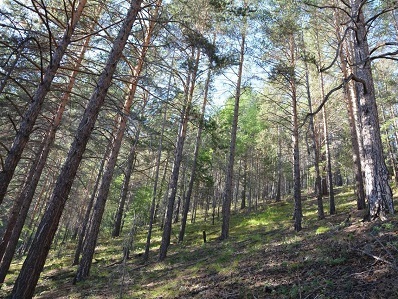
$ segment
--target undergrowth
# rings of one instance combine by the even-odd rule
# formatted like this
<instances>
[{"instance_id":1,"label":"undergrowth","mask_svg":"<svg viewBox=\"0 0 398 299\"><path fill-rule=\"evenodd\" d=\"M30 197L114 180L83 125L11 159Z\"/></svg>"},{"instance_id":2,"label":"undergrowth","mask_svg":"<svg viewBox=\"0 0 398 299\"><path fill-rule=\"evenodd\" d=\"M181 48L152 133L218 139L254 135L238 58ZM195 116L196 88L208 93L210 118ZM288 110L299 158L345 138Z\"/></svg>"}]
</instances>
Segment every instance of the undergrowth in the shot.
<instances>
[{"instance_id":1,"label":"undergrowth","mask_svg":"<svg viewBox=\"0 0 398 299\"><path fill-rule=\"evenodd\" d=\"M315 198L307 197L303 200L303 231L296 233L293 229L293 203L291 199L280 202L266 202L258 207L258 211L239 210L232 213L229 239L219 242L220 226L219 220L213 226L210 219L205 223L203 214L198 214L195 223L188 223L185 240L181 243L177 242L179 223L174 226L167 258L162 262L157 261L161 233L159 229L154 230L149 261L144 262L142 258L145 246L146 230L138 231L134 239L134 252L126 263L122 263L122 244L125 237L113 238L103 237L99 240L89 279L75 285L71 284L77 266L71 266L74 248L73 244L52 249L36 290L36 298L225 298L370 298L379 291L378 286L396 284L398 249L398 219L393 215L388 222L367 223L362 221L363 213L355 210L356 204L351 189L339 189L336 198L337 215L328 215L322 220L317 219ZM20 259L13 264L0 292L0 297L8 295L22 263ZM384 289L382 298L398 296L397 286ZM207 242L203 242L202 232L206 230ZM372 288L363 286L371 282ZM325 200L325 212L329 208Z\"/></svg>"}]
</instances>

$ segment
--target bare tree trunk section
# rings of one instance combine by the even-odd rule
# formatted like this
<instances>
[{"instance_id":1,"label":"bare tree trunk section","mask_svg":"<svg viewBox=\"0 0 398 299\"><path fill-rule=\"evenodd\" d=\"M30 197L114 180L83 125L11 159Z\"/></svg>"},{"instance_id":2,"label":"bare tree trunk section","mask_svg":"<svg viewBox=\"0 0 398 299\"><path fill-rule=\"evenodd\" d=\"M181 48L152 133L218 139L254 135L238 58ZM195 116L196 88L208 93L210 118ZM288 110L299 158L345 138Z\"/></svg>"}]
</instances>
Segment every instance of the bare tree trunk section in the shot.
<instances>
[{"instance_id":1,"label":"bare tree trunk section","mask_svg":"<svg viewBox=\"0 0 398 299\"><path fill-rule=\"evenodd\" d=\"M325 107L324 105L322 109L323 123L325 142L325 151L327 166L327 173L328 183L329 195L328 193L329 199L329 211L330 215L334 215L336 213L335 208L334 190L333 185L334 185L333 180L333 176L331 160L330 146L328 126L327 123L327 116ZM323 89L323 84L322 82L322 88L320 89Z\"/></svg>"},{"instance_id":2,"label":"bare tree trunk section","mask_svg":"<svg viewBox=\"0 0 398 299\"><path fill-rule=\"evenodd\" d=\"M350 0L351 10L351 16L356 29L353 33L353 44L355 61L356 65L353 67L355 83L359 100L359 110L362 127L361 136L364 152L363 170L365 174L365 190L369 206L370 219L374 219L379 218L384 220L387 213L394 213L392 194L388 181L388 171L384 160L382 146L377 108L375 96L373 79L369 57L369 49L367 39L367 25L364 20L362 0Z\"/></svg>"},{"instance_id":3,"label":"bare tree trunk section","mask_svg":"<svg viewBox=\"0 0 398 299\"><path fill-rule=\"evenodd\" d=\"M280 202L281 200L281 194L282 174L282 156L281 158L282 152L282 142L280 130L280 126L278 125L277 131L278 137L278 149L277 168L277 174L276 191L276 196L275 200L276 202Z\"/></svg>"},{"instance_id":4,"label":"bare tree trunk section","mask_svg":"<svg viewBox=\"0 0 398 299\"><path fill-rule=\"evenodd\" d=\"M104 168L106 159L108 157L110 149L109 146L108 146L103 159L102 159L95 184L91 194L89 202L86 208L86 210L83 221L81 230L78 238L78 242L76 246L74 257L74 259L72 265L78 265L79 263L84 240L89 223L91 212L92 214L92 208L94 204L98 188L99 185L101 180Z\"/></svg>"},{"instance_id":5,"label":"bare tree trunk section","mask_svg":"<svg viewBox=\"0 0 398 299\"><path fill-rule=\"evenodd\" d=\"M20 298L31 298L33 294L41 272L43 268L61 217L67 199L70 191L84 152L92 131L100 109L103 104L114 73L116 69L117 64L120 59L130 33L132 26L141 7L142 0L132 1L127 15L115 40L106 65L98 80L97 85L90 99L76 133L74 140L56 183L53 193L47 207L47 209L40 223L31 247L14 286L11 297L15 299Z\"/></svg>"},{"instance_id":6,"label":"bare tree trunk section","mask_svg":"<svg viewBox=\"0 0 398 299\"><path fill-rule=\"evenodd\" d=\"M296 79L293 75L289 82L292 102L292 137L293 159L293 168L294 184L293 188L294 204L294 228L296 232L302 230L302 214L301 191L300 164L299 139L298 110L297 112L297 108L298 105L297 100L297 94ZM296 68L296 58L295 54L296 46L293 34L291 34L289 40L290 61L290 65L293 70Z\"/></svg>"},{"instance_id":7,"label":"bare tree trunk section","mask_svg":"<svg viewBox=\"0 0 398 299\"><path fill-rule=\"evenodd\" d=\"M395 158L394 155L392 142L390 137L390 133L388 129L386 128L384 133L386 134L387 138L388 157L389 157L391 164L391 168L393 172L395 182L397 183L397 173L398 175L397 167L397 163ZM386 118L385 114L386 108L385 110L382 106L381 116L384 123L386 122Z\"/></svg>"},{"instance_id":8,"label":"bare tree trunk section","mask_svg":"<svg viewBox=\"0 0 398 299\"><path fill-rule=\"evenodd\" d=\"M21 123L16 136L6 158L2 171L0 171L0 204L1 204L7 192L8 186L11 181L17 165L20 159L31 134L35 123L44 102L45 97L49 91L53 80L57 72L65 52L71 41L72 36L86 4L87 0L81 0L76 8L72 13L72 17L66 27L64 34L52 56L52 60L46 70L42 80L39 85L32 98L30 106L23 116Z\"/></svg>"},{"instance_id":9,"label":"bare tree trunk section","mask_svg":"<svg viewBox=\"0 0 398 299\"><path fill-rule=\"evenodd\" d=\"M327 172L327 176L329 203L329 211L330 215L336 214L335 207L335 200L334 196L332 164L331 162L330 143L328 127L327 119L326 104L322 108L323 125L323 129L325 141L325 151ZM319 82L321 94L321 99L324 99L325 97L323 72L321 71L319 74ZM318 60L320 64L324 60L322 59L320 46L319 41L319 35L317 30L316 33L316 45Z\"/></svg>"},{"instance_id":10,"label":"bare tree trunk section","mask_svg":"<svg viewBox=\"0 0 398 299\"><path fill-rule=\"evenodd\" d=\"M366 200L363 175L362 169L363 151L361 151L362 145L359 140L360 126L360 121L357 106L357 94L355 89L354 82L351 81L346 84L344 89L351 135L351 141L353 150L352 154L353 158L355 178L357 203L357 209L361 210L366 208ZM352 72L353 59L351 54L352 50L350 39L348 36L343 41L344 28L340 25L341 21L341 12L335 10L334 15L334 19L337 38L341 46L339 53L339 57L344 78L348 78Z\"/></svg>"}]
</instances>

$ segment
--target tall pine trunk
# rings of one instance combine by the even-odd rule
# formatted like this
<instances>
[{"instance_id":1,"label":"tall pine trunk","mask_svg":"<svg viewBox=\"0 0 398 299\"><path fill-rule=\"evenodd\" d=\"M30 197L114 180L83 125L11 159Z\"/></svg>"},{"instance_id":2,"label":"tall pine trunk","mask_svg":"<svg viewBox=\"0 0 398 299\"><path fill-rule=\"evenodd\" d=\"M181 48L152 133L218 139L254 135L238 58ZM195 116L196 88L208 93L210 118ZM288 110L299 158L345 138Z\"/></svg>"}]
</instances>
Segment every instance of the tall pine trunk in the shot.
<instances>
[{"instance_id":1,"label":"tall pine trunk","mask_svg":"<svg viewBox=\"0 0 398 299\"><path fill-rule=\"evenodd\" d=\"M327 119L326 105L323 105L322 110L323 125L323 129L325 144L325 154L326 160L327 176L329 203L329 212L331 215L335 214L335 204L333 182L333 176L331 158L329 133ZM319 73L319 82L321 94L322 101L325 97L323 72L321 70ZM317 30L316 33L316 41L317 57L320 64L324 61L322 59L320 46L319 41L319 35Z\"/></svg>"},{"instance_id":2,"label":"tall pine trunk","mask_svg":"<svg viewBox=\"0 0 398 299\"><path fill-rule=\"evenodd\" d=\"M122 52L126 44L137 15L141 8L142 0L132 1L127 15L115 40L106 65L97 82L97 85L90 99L76 133L66 160L62 168L46 210L40 223L27 257L16 281L12 293L12 298L31 298L33 294L41 272L43 268L61 217L67 199L70 191L84 152L100 110L103 104L118 62L122 56Z\"/></svg>"},{"instance_id":3,"label":"tall pine trunk","mask_svg":"<svg viewBox=\"0 0 398 299\"><path fill-rule=\"evenodd\" d=\"M147 30L140 55L131 75L131 79L129 85L129 92L123 106L121 114L116 123L117 131L111 147L111 153L106 165L103 177L99 189L92 216L90 225L83 245L82 256L77 272L75 280L76 282L83 280L89 276L89 274L96 245L102 219L111 184L114 171L126 129L130 112L136 93L141 72L142 72L147 51L151 41L155 20L152 20ZM147 102L146 96L144 96L144 102L141 109L144 110ZM137 137L136 142L139 141ZM140 130L138 129L138 135Z\"/></svg>"},{"instance_id":4,"label":"tall pine trunk","mask_svg":"<svg viewBox=\"0 0 398 299\"><path fill-rule=\"evenodd\" d=\"M306 84L306 89L310 116L309 122L311 143L310 147L313 153L315 176L315 181L314 185L315 189L315 196L317 200L317 209L318 219L324 219L325 215L324 216L323 198L321 190L321 179L319 163L320 163L320 147L317 141L314 120L312 105L312 98L310 90L309 73L308 65L307 61L304 61L305 68Z\"/></svg>"},{"instance_id":5,"label":"tall pine trunk","mask_svg":"<svg viewBox=\"0 0 398 299\"><path fill-rule=\"evenodd\" d=\"M355 181L356 187L357 209L361 210L366 208L364 182L361 162L363 161L363 149L361 152L362 144L359 140L360 123L357 106L357 95L354 83L355 82L351 81L345 85L344 90L349 122L352 148L352 154L354 166ZM352 44L348 35L345 39L344 36L344 28L340 25L342 18L341 11L334 11L334 20L336 29L336 33L338 41L341 44L339 54L339 58L343 75L346 80L352 73L353 58L351 54L352 52Z\"/></svg>"},{"instance_id":6,"label":"tall pine trunk","mask_svg":"<svg viewBox=\"0 0 398 299\"><path fill-rule=\"evenodd\" d=\"M199 150L200 146L202 133L203 129L205 110L206 110L207 100L210 82L211 75L211 71L209 68L206 80L204 90L204 96L202 104L199 122L199 125L196 137L194 152L194 156L193 158L191 174L185 198L180 229L178 242L182 242L184 237L186 224L187 220L193 188L196 175L197 162L199 154Z\"/></svg>"},{"instance_id":7,"label":"tall pine trunk","mask_svg":"<svg viewBox=\"0 0 398 299\"><path fill-rule=\"evenodd\" d=\"M229 229L231 209L231 204L233 196L233 184L234 166L236 146L237 133L238 125L239 109L239 105L241 94L241 90L243 69L246 45L245 46L246 40L247 20L245 19L243 26L244 26L241 37L240 44L240 54L238 70L237 76L238 76L236 87L235 96L234 111L233 118L231 126L231 135L229 152L227 169L226 170L226 176L225 187L222 205L222 223L220 239L221 240L227 239L229 235Z\"/></svg>"},{"instance_id":8,"label":"tall pine trunk","mask_svg":"<svg viewBox=\"0 0 398 299\"><path fill-rule=\"evenodd\" d=\"M200 54L200 50L192 48L191 60L194 61L194 66L189 72L187 79L185 90L185 101L181 117L181 121L176 143L173 168L169 183L168 192L168 196L165 216L161 243L159 257L160 262L165 259L167 254L167 250L170 243L172 224L172 219L175 199L177 191L178 182L180 167L183 156L183 150L187 131L192 102L193 93L195 88L196 78L198 70Z\"/></svg>"},{"instance_id":9,"label":"tall pine trunk","mask_svg":"<svg viewBox=\"0 0 398 299\"><path fill-rule=\"evenodd\" d=\"M292 105L292 137L293 159L293 170L294 184L293 188L294 204L294 228L298 233L302 228L302 214L301 191L300 162L299 141L299 136L298 113L297 108L298 104L296 81L293 73L289 81L291 95ZM296 47L293 33L289 39L290 63L290 67L294 70L296 67L296 55L295 53Z\"/></svg>"}]
</instances>

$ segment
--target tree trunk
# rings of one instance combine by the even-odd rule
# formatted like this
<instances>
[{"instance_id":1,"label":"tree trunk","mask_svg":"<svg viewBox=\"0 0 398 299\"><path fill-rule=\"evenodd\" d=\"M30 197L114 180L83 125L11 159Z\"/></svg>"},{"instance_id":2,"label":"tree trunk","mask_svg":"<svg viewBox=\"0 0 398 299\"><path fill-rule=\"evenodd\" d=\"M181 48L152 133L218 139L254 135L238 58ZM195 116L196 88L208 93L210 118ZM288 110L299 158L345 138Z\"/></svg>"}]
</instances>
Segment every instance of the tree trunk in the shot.
<instances>
[{"instance_id":1,"label":"tree trunk","mask_svg":"<svg viewBox=\"0 0 398 299\"><path fill-rule=\"evenodd\" d=\"M278 132L278 148L277 167L277 173L276 192L276 196L275 200L276 202L280 202L281 200L281 193L282 173L282 156L281 158L282 152L282 140L280 134L280 127L278 124L277 134Z\"/></svg>"},{"instance_id":2,"label":"tree trunk","mask_svg":"<svg viewBox=\"0 0 398 299\"><path fill-rule=\"evenodd\" d=\"M296 80L294 76L290 80L290 89L292 101L292 136L293 158L293 165L294 187L294 228L296 232L300 231L302 228L302 214L301 191L300 166L299 141L299 127L298 122L297 99ZM294 71L296 67L295 51L296 49L295 42L293 34L289 38L290 44L290 65Z\"/></svg>"},{"instance_id":3,"label":"tree trunk","mask_svg":"<svg viewBox=\"0 0 398 299\"><path fill-rule=\"evenodd\" d=\"M21 157L25 147L33 130L34 125L39 114L45 98L50 89L53 80L57 72L66 50L69 45L77 23L79 20L87 1L88 0L80 0L79 4L72 14L72 17L66 27L64 34L52 56L52 59L50 64L46 70L42 80L39 85L32 98L30 106L23 116L21 123L16 136L6 158L2 171L0 171L0 204L1 204L6 194L8 186L11 181L17 165Z\"/></svg>"},{"instance_id":4,"label":"tree trunk","mask_svg":"<svg viewBox=\"0 0 398 299\"><path fill-rule=\"evenodd\" d=\"M184 237L187 219L193 188L196 175L197 162L199 154L199 150L200 146L203 127L204 122L204 118L207 102L208 93L210 84L211 74L210 68L208 71L204 89L204 96L202 104L200 117L199 120L199 124L197 133L196 137L194 153L193 162L190 179L187 192L186 191L185 203L182 215L181 224L179 235L179 242L182 242Z\"/></svg>"},{"instance_id":5,"label":"tree trunk","mask_svg":"<svg viewBox=\"0 0 398 299\"><path fill-rule=\"evenodd\" d=\"M179 172L181 163L183 156L183 149L185 141L190 113L194 89L195 89L196 78L198 70L200 55L200 50L196 48L196 57L195 54L195 49L192 49L191 59L195 62L193 69L189 73L187 77L186 88L185 95L186 93L186 98L181 117L181 121L176 143L173 168L169 183L168 192L168 196L165 219L164 224L159 256L160 261L164 260L167 254L167 250L170 243L171 230L172 226L172 219L175 199L177 191Z\"/></svg>"},{"instance_id":6,"label":"tree trunk","mask_svg":"<svg viewBox=\"0 0 398 299\"><path fill-rule=\"evenodd\" d=\"M74 138L74 140L56 183L53 193L47 207L47 209L39 225L38 229L31 247L14 286L12 293L12 298L31 298L43 267L60 220L66 202L88 141L92 132L101 107L103 104L115 70L130 33L132 26L141 7L142 0L131 1L131 6L121 28L120 32L115 40L106 65L97 82L97 85L90 99Z\"/></svg>"},{"instance_id":7,"label":"tree trunk","mask_svg":"<svg viewBox=\"0 0 398 299\"><path fill-rule=\"evenodd\" d=\"M132 72L129 87L129 93L123 105L122 112L117 122L117 131L111 146L111 153L104 172L94 208L91 222L83 245L82 256L76 276L75 281L78 282L88 277L90 270L99 232L100 226L105 208L114 171L124 135L126 130L129 115L135 97L139 79L143 68L147 51L151 41L153 28L156 20L152 20L148 29L147 30L140 55L136 64ZM141 110L144 110L148 99L144 95L144 101ZM136 132L136 136L139 136L140 126ZM139 138L136 138L135 145L137 144ZM131 150L135 153L135 148Z\"/></svg>"},{"instance_id":8,"label":"tree trunk","mask_svg":"<svg viewBox=\"0 0 398 299\"><path fill-rule=\"evenodd\" d=\"M361 122L361 134L360 138L363 144L364 153L363 170L365 174L365 191L368 199L370 218L373 219L378 218L385 219L385 214L394 212L392 192L388 182L388 172L384 161L377 108L374 90L373 79L371 69L369 50L367 39L367 26L364 19L362 1L358 0L350 0L351 8L351 16L357 30L352 31L355 62L353 69L354 78L359 102L359 110Z\"/></svg>"},{"instance_id":9,"label":"tree trunk","mask_svg":"<svg viewBox=\"0 0 398 299\"><path fill-rule=\"evenodd\" d=\"M329 195L329 211L330 215L335 214L335 201L334 197L333 178L330 149L329 131L328 131L326 106L325 104L322 108L323 125L323 129L325 141L325 151L327 174L327 178L329 190L328 197ZM325 97L324 84L323 72L319 72L319 81L322 101ZM319 37L318 32L316 32L316 42L317 54L319 63L322 63L321 48L320 50Z\"/></svg>"},{"instance_id":10,"label":"tree trunk","mask_svg":"<svg viewBox=\"0 0 398 299\"><path fill-rule=\"evenodd\" d=\"M135 135L135 139L132 146L127 160L127 164L125 172L125 175L122 188L119 202L115 217L114 227L112 233L112 237L118 237L121 231L122 221L123 216L128 193L129 189L129 185L134 166L134 162L136 155L136 149L139 138L141 125L140 124Z\"/></svg>"},{"instance_id":11,"label":"tree trunk","mask_svg":"<svg viewBox=\"0 0 398 299\"><path fill-rule=\"evenodd\" d=\"M230 143L228 164L227 166L225 187L222 206L222 223L220 239L221 240L227 239L229 235L229 226L230 220L231 204L233 196L233 186L234 164L235 157L236 139L237 131L238 127L239 105L241 93L242 78L245 53L246 32L247 28L247 21L245 18L243 26L243 29L240 42L240 55L239 62L238 71L237 75L238 77L235 94L234 113L232 122L231 127L231 138Z\"/></svg>"},{"instance_id":12,"label":"tree trunk","mask_svg":"<svg viewBox=\"0 0 398 299\"><path fill-rule=\"evenodd\" d=\"M74 259L72 265L77 265L79 264L80 256L82 248L86 234L87 228L89 224L90 217L96 196L99 184L101 180L105 163L106 157L108 156L110 148L108 147L102 160L100 166L95 184L91 194L89 202L87 206L82 225L80 234L79 235L78 242L75 251Z\"/></svg>"},{"instance_id":13,"label":"tree trunk","mask_svg":"<svg viewBox=\"0 0 398 299\"><path fill-rule=\"evenodd\" d=\"M155 220L155 213L157 193L157 187L159 179L160 163L161 161L162 147L166 122L167 118L167 106L164 107L164 112L159 144L157 152L156 165L154 184L152 192L152 199L150 211L150 215L149 224L146 243L144 256L144 260L148 260L149 256L150 247L153 224ZM170 74L168 88L171 84L171 78L172 74ZM169 97L169 91L168 89L167 98Z\"/></svg>"},{"instance_id":14,"label":"tree trunk","mask_svg":"<svg viewBox=\"0 0 398 299\"><path fill-rule=\"evenodd\" d=\"M321 189L321 179L319 163L320 159L320 147L317 141L314 122L314 116L312 116L312 101L310 89L309 72L307 62L305 62L306 80L306 88L308 101L309 111L311 114L309 121L310 130L311 136L311 145L310 147L312 150L314 162L315 176L315 194L317 201L317 208L318 220L326 218L324 214L323 199Z\"/></svg>"}]
</instances>

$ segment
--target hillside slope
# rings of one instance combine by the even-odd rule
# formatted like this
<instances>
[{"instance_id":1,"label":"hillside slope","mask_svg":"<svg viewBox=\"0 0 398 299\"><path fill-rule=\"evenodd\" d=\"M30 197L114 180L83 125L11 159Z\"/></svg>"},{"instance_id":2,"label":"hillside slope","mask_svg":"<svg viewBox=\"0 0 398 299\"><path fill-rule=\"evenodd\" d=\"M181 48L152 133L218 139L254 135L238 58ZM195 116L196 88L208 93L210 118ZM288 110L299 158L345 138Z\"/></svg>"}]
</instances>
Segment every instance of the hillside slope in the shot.
<instances>
[{"instance_id":1,"label":"hillside slope","mask_svg":"<svg viewBox=\"0 0 398 299\"><path fill-rule=\"evenodd\" d=\"M141 254L143 249L144 232L136 237L135 246L135 256L124 263L120 261L122 239L100 240L90 279L75 286L71 284L76 268L69 266L74 247L55 250L41 277L40 284L36 290L37 298L240 298L398 298L398 217L394 215L387 222L362 222L363 212L354 211L355 204L350 193L340 193L337 198L337 216L328 216L322 221L316 220L316 202L310 198L304 201L304 230L298 233L293 232L291 218L292 202L268 203L256 212L241 211L232 218L230 238L224 242L218 241L219 223L213 225L199 221L188 226L187 237L183 244L171 244L168 257L165 262L157 263L157 252L159 237L154 239L154 249L150 260L146 263L142 262ZM4 285L0 294L4 296L10 291L12 285ZM202 237L203 229L207 232L207 243L203 244ZM8 277L9 284L18 271L15 264L14 273Z\"/></svg>"}]
</instances>

